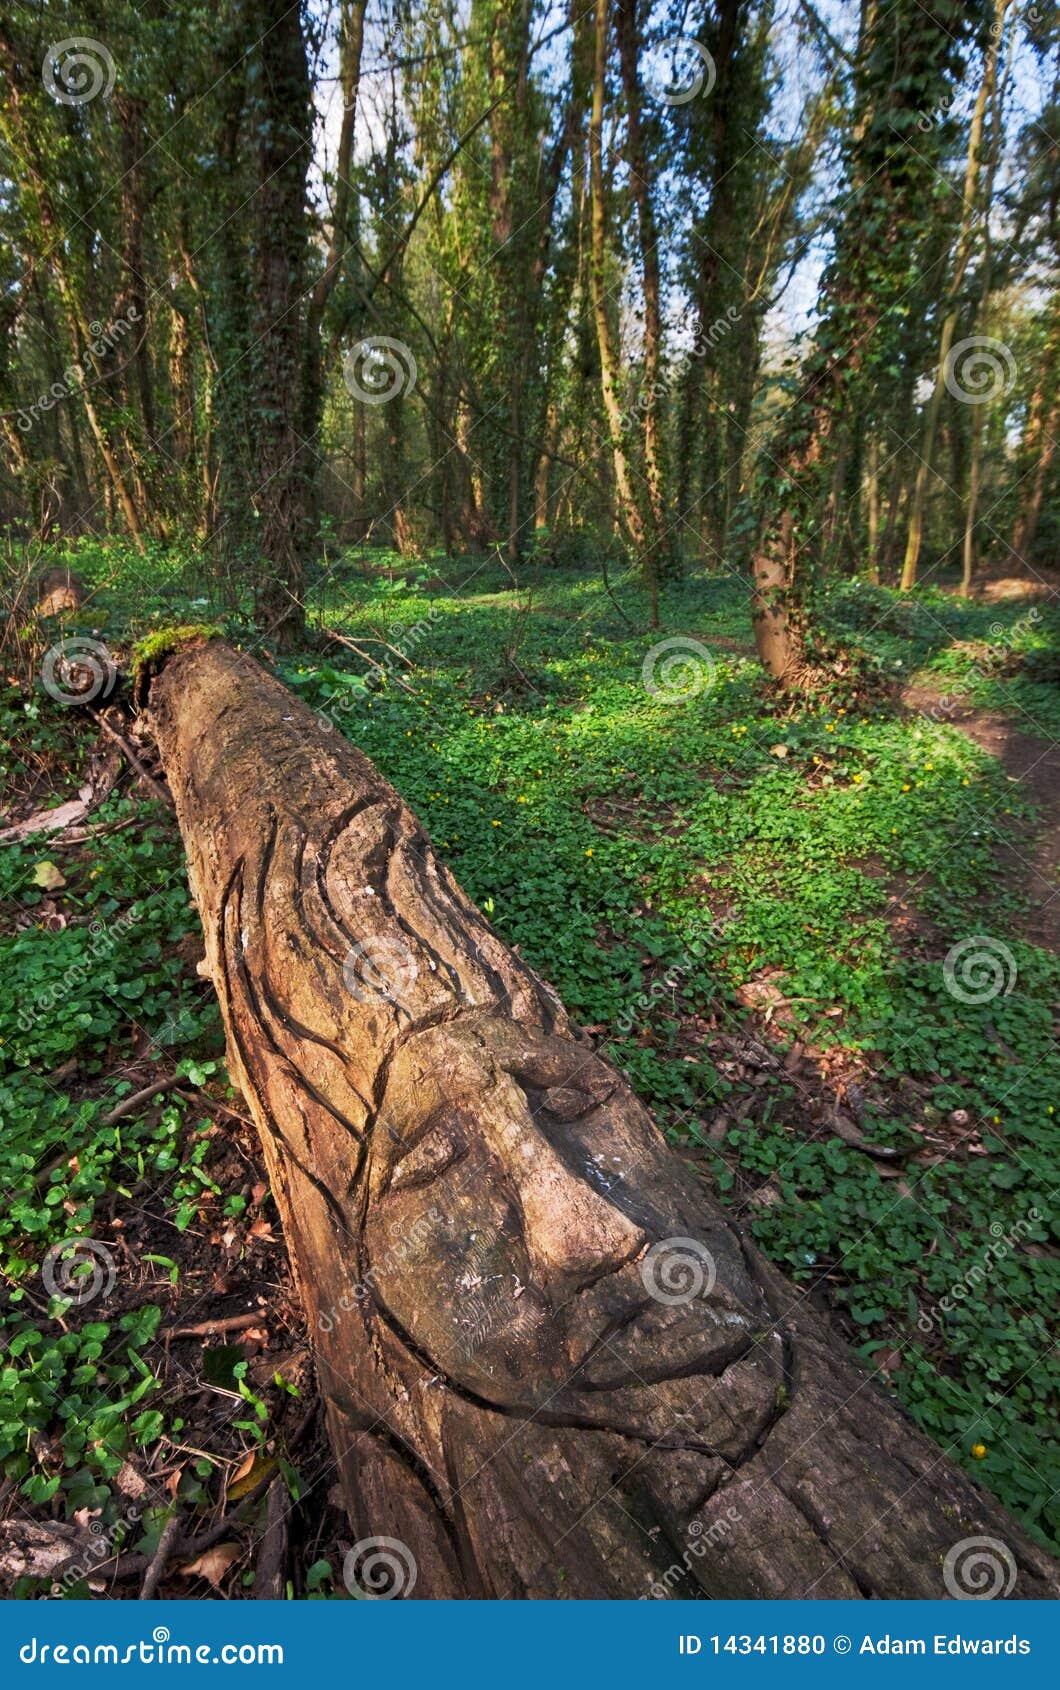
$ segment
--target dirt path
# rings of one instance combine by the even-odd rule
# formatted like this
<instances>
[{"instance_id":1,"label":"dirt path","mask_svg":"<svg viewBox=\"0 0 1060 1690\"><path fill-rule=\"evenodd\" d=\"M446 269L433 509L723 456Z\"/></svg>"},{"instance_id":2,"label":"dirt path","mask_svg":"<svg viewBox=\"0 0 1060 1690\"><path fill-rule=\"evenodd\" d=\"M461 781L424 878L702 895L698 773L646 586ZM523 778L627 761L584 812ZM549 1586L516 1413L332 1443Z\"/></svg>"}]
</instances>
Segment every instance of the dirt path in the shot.
<instances>
[{"instance_id":1,"label":"dirt path","mask_svg":"<svg viewBox=\"0 0 1060 1690\"><path fill-rule=\"evenodd\" d=\"M999 760L1008 775L1018 781L1040 814L1034 824L1015 823L1012 837L997 840L1005 873L1029 905L1021 924L1029 940L1060 955L1060 743L1023 732L1010 717L954 704L929 688L909 687L903 695L903 702L912 710L955 725L983 749Z\"/></svg>"}]
</instances>

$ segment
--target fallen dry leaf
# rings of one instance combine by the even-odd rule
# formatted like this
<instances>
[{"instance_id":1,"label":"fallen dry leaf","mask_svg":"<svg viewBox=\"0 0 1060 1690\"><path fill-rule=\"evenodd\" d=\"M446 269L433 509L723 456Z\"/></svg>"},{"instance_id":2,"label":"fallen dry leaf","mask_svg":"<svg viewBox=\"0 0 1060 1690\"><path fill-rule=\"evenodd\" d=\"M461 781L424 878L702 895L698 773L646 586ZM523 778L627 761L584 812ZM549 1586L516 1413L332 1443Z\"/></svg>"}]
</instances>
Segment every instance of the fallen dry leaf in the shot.
<instances>
[{"instance_id":1,"label":"fallen dry leaf","mask_svg":"<svg viewBox=\"0 0 1060 1690\"><path fill-rule=\"evenodd\" d=\"M240 1500L254 1490L262 1480L277 1468L278 1464L276 1457L256 1454L250 1468L244 1473L230 1481L226 1490L227 1501L232 1502Z\"/></svg>"},{"instance_id":2,"label":"fallen dry leaf","mask_svg":"<svg viewBox=\"0 0 1060 1690\"><path fill-rule=\"evenodd\" d=\"M876 1350L871 1357L873 1365L889 1377L894 1372L900 1369L902 1362L902 1354L898 1349L885 1349Z\"/></svg>"},{"instance_id":3,"label":"fallen dry leaf","mask_svg":"<svg viewBox=\"0 0 1060 1690\"><path fill-rule=\"evenodd\" d=\"M36 865L33 876L32 884L50 891L63 887L67 884L65 877L54 863L46 860Z\"/></svg>"},{"instance_id":4,"label":"fallen dry leaf","mask_svg":"<svg viewBox=\"0 0 1060 1690\"><path fill-rule=\"evenodd\" d=\"M189 1577L197 1576L205 1579L215 1588L219 1588L230 1567L242 1554L242 1548L236 1543L221 1543L206 1550L199 1556L179 1569L182 1576Z\"/></svg>"},{"instance_id":5,"label":"fallen dry leaf","mask_svg":"<svg viewBox=\"0 0 1060 1690\"><path fill-rule=\"evenodd\" d=\"M254 1467L258 1454L257 1450L251 1450L245 1457L231 1477L230 1486L236 1484L250 1473Z\"/></svg>"}]
</instances>

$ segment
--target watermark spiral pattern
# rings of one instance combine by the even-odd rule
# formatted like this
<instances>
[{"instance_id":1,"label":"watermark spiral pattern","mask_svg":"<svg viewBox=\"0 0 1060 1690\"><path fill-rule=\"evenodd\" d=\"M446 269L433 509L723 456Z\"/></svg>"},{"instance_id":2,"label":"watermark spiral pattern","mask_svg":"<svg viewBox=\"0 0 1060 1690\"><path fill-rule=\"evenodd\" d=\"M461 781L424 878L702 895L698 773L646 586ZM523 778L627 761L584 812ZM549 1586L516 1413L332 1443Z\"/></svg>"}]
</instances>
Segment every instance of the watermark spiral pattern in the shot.
<instances>
[{"instance_id":1,"label":"watermark spiral pattern","mask_svg":"<svg viewBox=\"0 0 1060 1690\"><path fill-rule=\"evenodd\" d=\"M708 648L699 641L685 636L675 636L654 644L645 656L642 665L642 684L651 696L668 703L689 700L713 686L716 673L715 662Z\"/></svg>"},{"instance_id":2,"label":"watermark spiral pattern","mask_svg":"<svg viewBox=\"0 0 1060 1690\"><path fill-rule=\"evenodd\" d=\"M84 636L72 636L52 646L44 656L40 677L45 690L56 702L65 705L83 705L110 694L116 679L116 666L106 646L100 642Z\"/></svg>"},{"instance_id":3,"label":"watermark spiral pattern","mask_svg":"<svg viewBox=\"0 0 1060 1690\"><path fill-rule=\"evenodd\" d=\"M387 1600L406 1598L410 1596L417 1579L417 1563L410 1549L400 1540L380 1536L362 1539L348 1551L343 1564L343 1581L350 1594L360 1599Z\"/></svg>"},{"instance_id":4,"label":"watermark spiral pattern","mask_svg":"<svg viewBox=\"0 0 1060 1690\"><path fill-rule=\"evenodd\" d=\"M376 336L359 341L346 356L343 366L343 378L350 396L361 404L380 405L403 393L412 393L416 385L418 370L415 357L406 343L388 336Z\"/></svg>"},{"instance_id":5,"label":"watermark spiral pattern","mask_svg":"<svg viewBox=\"0 0 1060 1690\"><path fill-rule=\"evenodd\" d=\"M943 1580L947 1591L954 1600L991 1600L1001 1597L1008 1597L1014 1586L1017 1574L1015 1559L1006 1545L998 1539L984 1536L962 1539L947 1552L943 1567Z\"/></svg>"},{"instance_id":6,"label":"watermark spiral pattern","mask_svg":"<svg viewBox=\"0 0 1060 1690\"><path fill-rule=\"evenodd\" d=\"M664 39L651 51L651 58L659 63L660 69L665 65L668 73L665 78L649 65L644 76L644 89L648 97L661 104L672 107L684 105L702 93L709 95L715 85L717 73L715 62L710 52L698 41L683 34ZM680 76L678 70L678 60L684 61L685 69Z\"/></svg>"},{"instance_id":7,"label":"watermark spiral pattern","mask_svg":"<svg viewBox=\"0 0 1060 1690\"><path fill-rule=\"evenodd\" d=\"M716 1280L716 1266L713 1256L701 1242L689 1237L673 1237L656 1243L648 1251L640 1265L641 1278L648 1293L655 1301L674 1306L691 1302L698 1298L710 1296Z\"/></svg>"},{"instance_id":8,"label":"watermark spiral pattern","mask_svg":"<svg viewBox=\"0 0 1060 1690\"><path fill-rule=\"evenodd\" d=\"M348 991L359 1001L373 1001L383 997L400 1004L408 995L419 973L418 965L409 948L397 940L381 936L353 946L345 958L342 971L343 981Z\"/></svg>"},{"instance_id":9,"label":"watermark spiral pattern","mask_svg":"<svg viewBox=\"0 0 1060 1690\"><path fill-rule=\"evenodd\" d=\"M93 38L75 36L51 45L43 59L42 80L45 90L56 102L71 106L85 105L101 94L106 98L113 89L116 73L113 57L104 45Z\"/></svg>"},{"instance_id":10,"label":"watermark spiral pattern","mask_svg":"<svg viewBox=\"0 0 1060 1690\"><path fill-rule=\"evenodd\" d=\"M988 935L974 935L951 947L944 960L943 975L945 986L949 994L963 1003L975 1005L991 1001L999 995L1009 996L1017 980L1017 966L1011 950L1003 942Z\"/></svg>"},{"instance_id":11,"label":"watermark spiral pattern","mask_svg":"<svg viewBox=\"0 0 1060 1690\"><path fill-rule=\"evenodd\" d=\"M113 1257L105 1245L94 1239L76 1236L52 1245L42 1263L42 1282L50 1296L61 1298L77 1307L83 1307L109 1294L115 1282L115 1267Z\"/></svg>"},{"instance_id":12,"label":"watermark spiral pattern","mask_svg":"<svg viewBox=\"0 0 1060 1690\"><path fill-rule=\"evenodd\" d=\"M1017 372L1016 360L1008 346L995 338L984 336L973 336L962 340L951 348L943 367L945 385L952 396L962 403L973 404L988 403L1006 395L1015 383Z\"/></svg>"}]
</instances>

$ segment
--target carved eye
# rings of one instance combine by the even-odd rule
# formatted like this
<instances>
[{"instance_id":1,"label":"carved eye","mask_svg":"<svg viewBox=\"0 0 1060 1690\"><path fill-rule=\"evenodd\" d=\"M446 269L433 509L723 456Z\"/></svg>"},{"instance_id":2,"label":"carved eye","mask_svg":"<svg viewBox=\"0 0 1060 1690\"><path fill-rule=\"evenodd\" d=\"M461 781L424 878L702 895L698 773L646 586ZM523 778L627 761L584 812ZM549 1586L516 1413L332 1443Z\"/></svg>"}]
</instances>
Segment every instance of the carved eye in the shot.
<instances>
[{"instance_id":1,"label":"carved eye","mask_svg":"<svg viewBox=\"0 0 1060 1690\"><path fill-rule=\"evenodd\" d=\"M544 1106L559 1119L567 1121L576 1120L599 1106L614 1088L610 1086L603 1096L578 1086L568 1084L551 1087L543 1095Z\"/></svg>"},{"instance_id":2,"label":"carved eye","mask_svg":"<svg viewBox=\"0 0 1060 1690\"><path fill-rule=\"evenodd\" d=\"M441 1120L429 1126L409 1152L398 1160L392 1169L388 1187L390 1191L412 1188L430 1183L466 1153L466 1143L447 1121Z\"/></svg>"}]
</instances>

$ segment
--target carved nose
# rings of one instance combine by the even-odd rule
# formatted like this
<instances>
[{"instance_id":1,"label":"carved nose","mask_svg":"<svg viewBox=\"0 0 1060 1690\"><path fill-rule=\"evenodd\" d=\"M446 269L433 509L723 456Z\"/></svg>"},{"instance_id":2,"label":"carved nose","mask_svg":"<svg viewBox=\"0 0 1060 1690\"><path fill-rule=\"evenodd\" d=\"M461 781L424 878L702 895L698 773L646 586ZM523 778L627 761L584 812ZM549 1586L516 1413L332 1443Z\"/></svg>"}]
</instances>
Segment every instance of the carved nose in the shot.
<instances>
[{"instance_id":1,"label":"carved nose","mask_svg":"<svg viewBox=\"0 0 1060 1690\"><path fill-rule=\"evenodd\" d=\"M647 1241L645 1234L589 1184L585 1177L570 1170L543 1136L536 1133L518 1147L513 1172L523 1215L527 1250L539 1282L554 1294L564 1296L617 1267L639 1251Z\"/></svg>"}]
</instances>

